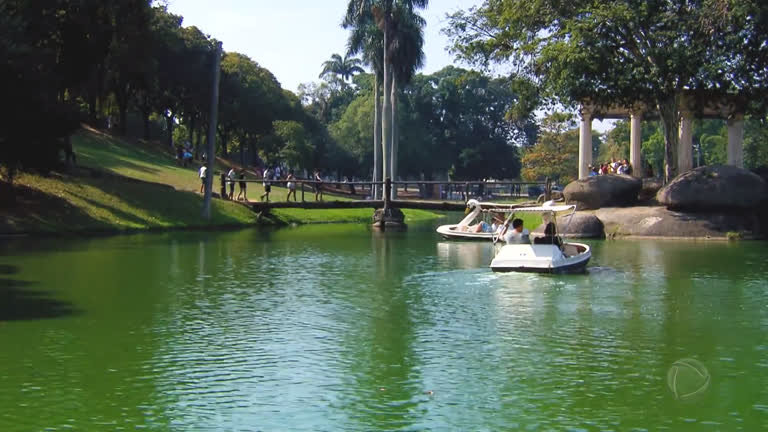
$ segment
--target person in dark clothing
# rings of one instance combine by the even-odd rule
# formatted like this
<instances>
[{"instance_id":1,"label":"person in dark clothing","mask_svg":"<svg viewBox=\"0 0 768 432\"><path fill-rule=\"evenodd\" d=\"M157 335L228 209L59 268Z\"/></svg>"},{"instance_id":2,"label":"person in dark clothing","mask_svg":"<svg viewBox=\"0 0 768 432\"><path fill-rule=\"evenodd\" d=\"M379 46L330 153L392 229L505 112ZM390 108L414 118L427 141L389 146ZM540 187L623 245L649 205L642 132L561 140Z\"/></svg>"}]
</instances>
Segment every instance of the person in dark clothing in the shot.
<instances>
[{"instance_id":1,"label":"person in dark clothing","mask_svg":"<svg viewBox=\"0 0 768 432\"><path fill-rule=\"evenodd\" d=\"M562 245L562 241L556 233L556 228L554 222L550 222L545 226L544 235L545 236L534 239L534 244L553 244L559 247L563 246Z\"/></svg>"},{"instance_id":2,"label":"person in dark clothing","mask_svg":"<svg viewBox=\"0 0 768 432\"><path fill-rule=\"evenodd\" d=\"M239 192L236 200L240 200L242 195L243 202L244 201L248 202L247 197L247 184L245 180L246 179L245 170L241 168L239 175L239 183L238 181L239 188Z\"/></svg>"},{"instance_id":3,"label":"person in dark clothing","mask_svg":"<svg viewBox=\"0 0 768 432\"><path fill-rule=\"evenodd\" d=\"M221 185L220 192L221 198L226 200L230 197L228 197L226 185L227 185L227 177L226 173L222 172L221 171L220 178Z\"/></svg>"}]
</instances>

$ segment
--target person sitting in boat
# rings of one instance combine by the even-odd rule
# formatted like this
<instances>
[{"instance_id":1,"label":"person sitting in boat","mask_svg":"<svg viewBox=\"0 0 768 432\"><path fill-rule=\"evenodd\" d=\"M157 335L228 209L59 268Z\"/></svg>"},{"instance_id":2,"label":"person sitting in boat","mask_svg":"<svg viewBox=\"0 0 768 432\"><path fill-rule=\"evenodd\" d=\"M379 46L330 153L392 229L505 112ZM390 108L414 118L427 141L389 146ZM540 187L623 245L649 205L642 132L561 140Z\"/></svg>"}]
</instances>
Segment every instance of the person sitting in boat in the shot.
<instances>
[{"instance_id":1,"label":"person sitting in boat","mask_svg":"<svg viewBox=\"0 0 768 432\"><path fill-rule=\"evenodd\" d=\"M491 214L493 214L491 226L491 232L496 233L496 232L500 232L503 228L504 224L504 215L499 213L494 212Z\"/></svg>"},{"instance_id":2,"label":"person sitting in boat","mask_svg":"<svg viewBox=\"0 0 768 432\"><path fill-rule=\"evenodd\" d=\"M550 222L545 226L544 235L545 236L534 239L534 244L553 244L559 247L563 246L562 245L562 241L556 233L556 228L554 222Z\"/></svg>"},{"instance_id":3,"label":"person sitting in boat","mask_svg":"<svg viewBox=\"0 0 768 432\"><path fill-rule=\"evenodd\" d=\"M493 233L500 229L503 225L504 217L496 213L493 213L493 221L490 225L487 221L482 221L474 225L470 225L466 227L466 231L475 233L479 233L483 232L488 233Z\"/></svg>"},{"instance_id":4,"label":"person sitting in boat","mask_svg":"<svg viewBox=\"0 0 768 432\"><path fill-rule=\"evenodd\" d=\"M530 244L529 230L524 228L522 219L517 218L512 221L512 229L503 234L504 238L507 244Z\"/></svg>"}]
</instances>

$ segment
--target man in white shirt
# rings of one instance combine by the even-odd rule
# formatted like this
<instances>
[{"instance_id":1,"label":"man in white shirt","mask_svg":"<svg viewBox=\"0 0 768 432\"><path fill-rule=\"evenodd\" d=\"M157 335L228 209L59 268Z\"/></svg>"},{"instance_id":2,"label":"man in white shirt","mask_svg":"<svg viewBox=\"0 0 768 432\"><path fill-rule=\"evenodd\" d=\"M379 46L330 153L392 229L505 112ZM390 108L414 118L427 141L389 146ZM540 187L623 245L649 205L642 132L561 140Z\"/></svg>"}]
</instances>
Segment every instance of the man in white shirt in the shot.
<instances>
[{"instance_id":1,"label":"man in white shirt","mask_svg":"<svg viewBox=\"0 0 768 432\"><path fill-rule=\"evenodd\" d=\"M523 226L523 221L518 218L512 221L512 229L507 231L503 238L507 244L530 244L529 230L525 229Z\"/></svg>"},{"instance_id":2,"label":"man in white shirt","mask_svg":"<svg viewBox=\"0 0 768 432\"><path fill-rule=\"evenodd\" d=\"M199 170L199 176L201 180L201 184L200 193L203 193L206 181L207 173L207 167L204 165L202 165Z\"/></svg>"},{"instance_id":3,"label":"man in white shirt","mask_svg":"<svg viewBox=\"0 0 768 432\"><path fill-rule=\"evenodd\" d=\"M237 175L233 167L232 166L227 175L228 182L229 186L229 199L232 200L234 199L234 191L235 183Z\"/></svg>"}]
</instances>

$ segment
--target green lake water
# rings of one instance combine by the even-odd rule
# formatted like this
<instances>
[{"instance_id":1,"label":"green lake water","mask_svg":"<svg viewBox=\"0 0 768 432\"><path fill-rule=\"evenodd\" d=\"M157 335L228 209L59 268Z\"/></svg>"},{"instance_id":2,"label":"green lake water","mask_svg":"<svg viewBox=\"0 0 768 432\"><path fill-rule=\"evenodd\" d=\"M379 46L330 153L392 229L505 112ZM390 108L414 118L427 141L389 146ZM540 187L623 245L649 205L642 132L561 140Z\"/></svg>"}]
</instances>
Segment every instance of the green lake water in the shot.
<instances>
[{"instance_id":1,"label":"green lake water","mask_svg":"<svg viewBox=\"0 0 768 432\"><path fill-rule=\"evenodd\" d=\"M0 431L76 430L81 431L145 430L160 431L380 431L387 430L528 431L768 431L768 244L757 242L592 241L593 255L587 275L561 276L492 273L488 267L494 251L488 243L443 242L426 223L402 232L379 233L360 225L307 226L269 231L168 233L72 240L52 239L3 240L0 244Z\"/></svg>"}]
</instances>

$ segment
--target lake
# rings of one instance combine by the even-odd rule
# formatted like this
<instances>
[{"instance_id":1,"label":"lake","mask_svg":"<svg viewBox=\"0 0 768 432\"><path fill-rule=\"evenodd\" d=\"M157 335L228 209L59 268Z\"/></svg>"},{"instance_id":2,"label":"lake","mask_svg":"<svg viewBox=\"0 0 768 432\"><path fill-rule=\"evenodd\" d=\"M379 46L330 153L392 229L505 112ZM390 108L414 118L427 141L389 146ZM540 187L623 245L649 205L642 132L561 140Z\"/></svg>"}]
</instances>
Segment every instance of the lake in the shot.
<instances>
[{"instance_id":1,"label":"lake","mask_svg":"<svg viewBox=\"0 0 768 432\"><path fill-rule=\"evenodd\" d=\"M82 239L5 239L0 244L0 431L120 430L357 431L367 430L752 431L768 429L768 244L760 242L684 242L633 240L591 241L593 256L587 275L558 276L492 273L488 267L494 251L488 243L443 242L433 231L438 222L412 225L407 232L377 232L360 225L316 225L270 230L150 234Z\"/></svg>"}]
</instances>

